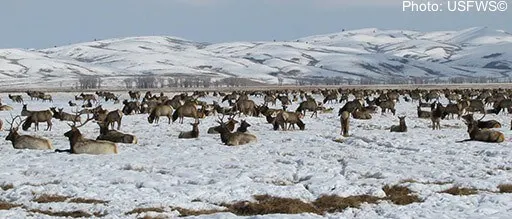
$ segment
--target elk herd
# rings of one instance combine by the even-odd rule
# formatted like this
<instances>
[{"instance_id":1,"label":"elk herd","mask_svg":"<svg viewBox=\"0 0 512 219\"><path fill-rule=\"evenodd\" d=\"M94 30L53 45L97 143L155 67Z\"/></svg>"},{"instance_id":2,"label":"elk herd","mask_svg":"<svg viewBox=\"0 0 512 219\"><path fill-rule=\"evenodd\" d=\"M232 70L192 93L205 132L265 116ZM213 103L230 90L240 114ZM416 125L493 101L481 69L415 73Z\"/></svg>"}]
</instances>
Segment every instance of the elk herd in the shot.
<instances>
[{"instance_id":1,"label":"elk herd","mask_svg":"<svg viewBox=\"0 0 512 219\"><path fill-rule=\"evenodd\" d=\"M190 94L185 92L169 97L162 92L157 95L148 90L143 96L140 91L129 91L127 100L119 101L121 96L110 92L81 93L67 102L72 112L65 112L64 108L51 107L44 110L31 110L21 94L7 94L13 104L20 104L22 112L5 121L9 127L4 127L4 122L0 120L0 130L4 129L9 132L5 140L11 142L15 149L54 149L51 139L29 135L18 134L20 125L23 131L27 131L34 124L34 131L39 131L39 123L46 123L46 131L52 131L53 121L67 122L69 129L62 135L69 140L69 149L54 151L78 154L118 154L118 144L138 144L138 139L135 135L121 132L122 120L128 116L146 114L148 124L158 125L160 117L166 117L168 125L175 122L183 124L187 117L192 119L190 131L182 131L177 134L179 139L199 139L201 120L207 117L216 117L217 126L208 127L207 135L218 135L224 145L235 146L258 142L258 137L247 129L252 126L247 120L253 117L264 117L269 126L269 130L289 130L306 131L306 125L303 121L306 113L310 113L309 119L318 119L318 112L329 114L334 108L326 108L324 104L339 105L338 117L342 136L349 137L351 120L372 120L376 113L387 114L394 117L399 112L398 124L389 124L389 132L408 132L405 113L398 111L395 107L398 102L403 101L414 106L417 110L417 119L429 119L433 130L440 130L443 120L454 119L454 114L466 124L468 139L460 141L476 141L500 143L504 141L504 134L496 129L503 126L498 120L482 120L488 114L512 113L512 90L502 89L441 89L421 90L391 89L387 90L357 89L339 89L291 90L242 91L228 93L218 92L195 91ZM83 136L79 129L92 121L100 127L97 139L90 139ZM43 92L26 91L31 100L39 100L53 104L52 96ZM120 109L108 110L103 108L102 103L113 101L114 106L119 105ZM3 105L0 98L0 111L13 111L14 107ZM219 99L210 103L200 100L209 96ZM484 114L480 119L474 119L474 113ZM297 108L292 111L287 109L295 103ZM261 98L261 104L256 104L256 98Z\"/></svg>"}]
</instances>

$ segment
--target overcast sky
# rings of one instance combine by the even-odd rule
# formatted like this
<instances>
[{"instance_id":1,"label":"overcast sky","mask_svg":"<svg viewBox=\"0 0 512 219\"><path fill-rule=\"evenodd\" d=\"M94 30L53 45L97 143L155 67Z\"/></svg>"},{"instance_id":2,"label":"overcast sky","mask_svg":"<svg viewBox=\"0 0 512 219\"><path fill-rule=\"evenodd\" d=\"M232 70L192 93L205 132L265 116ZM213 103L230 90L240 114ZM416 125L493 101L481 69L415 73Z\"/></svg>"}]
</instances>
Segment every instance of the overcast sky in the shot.
<instances>
[{"instance_id":1,"label":"overcast sky","mask_svg":"<svg viewBox=\"0 0 512 219\"><path fill-rule=\"evenodd\" d=\"M0 9L0 48L44 48L100 39L131 36L162 35L175 36L202 42L256 41L265 40L290 40L311 35L339 32L343 29L347 30L374 27L382 29L406 29L422 31L443 30L458 30L476 26L486 26L493 29L502 29L512 33L512 9L504 12L427 12L402 12L403 0L81 0L3 0ZM511 6L512 1L507 0Z\"/></svg>"}]
</instances>

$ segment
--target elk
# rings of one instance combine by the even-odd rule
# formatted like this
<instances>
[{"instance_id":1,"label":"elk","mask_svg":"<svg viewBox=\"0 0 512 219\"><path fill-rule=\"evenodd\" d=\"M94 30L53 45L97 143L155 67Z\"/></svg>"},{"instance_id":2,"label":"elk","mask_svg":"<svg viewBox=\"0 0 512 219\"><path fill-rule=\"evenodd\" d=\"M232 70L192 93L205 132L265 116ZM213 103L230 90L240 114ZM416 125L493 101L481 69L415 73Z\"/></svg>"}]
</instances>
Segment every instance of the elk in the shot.
<instances>
[{"instance_id":1,"label":"elk","mask_svg":"<svg viewBox=\"0 0 512 219\"><path fill-rule=\"evenodd\" d=\"M473 121L469 122L468 121L464 121L468 128L467 131L469 135L470 139L463 140L457 142L474 141L479 141L493 143L499 143L503 142L505 138L503 133L495 130L489 129L480 129L478 126L477 121Z\"/></svg>"},{"instance_id":2,"label":"elk","mask_svg":"<svg viewBox=\"0 0 512 219\"><path fill-rule=\"evenodd\" d=\"M5 139L5 140L10 141L11 141L14 148L17 149L35 149L44 150L53 149L53 147L52 142L48 139L34 136L26 135L21 135L18 133L19 123L14 126L13 123L14 125L15 120L19 118L21 120L20 116L16 116L16 117L12 119L12 122L8 122L10 125L9 133ZM20 121L21 124L24 121Z\"/></svg>"},{"instance_id":3,"label":"elk","mask_svg":"<svg viewBox=\"0 0 512 219\"><path fill-rule=\"evenodd\" d=\"M172 122L176 121L179 117L180 119L180 123L183 124L183 121L184 117L190 117L195 118L196 122L197 121L199 117L197 108L195 104L191 102L188 102L183 105L177 108L172 115Z\"/></svg>"},{"instance_id":4,"label":"elk","mask_svg":"<svg viewBox=\"0 0 512 219\"><path fill-rule=\"evenodd\" d=\"M299 112L305 115L307 110L308 110L313 112L311 116L311 119L314 115L316 119L317 117L317 113L318 105L314 99L310 98L309 98L305 101L301 102L296 110L296 112Z\"/></svg>"},{"instance_id":5,"label":"elk","mask_svg":"<svg viewBox=\"0 0 512 219\"><path fill-rule=\"evenodd\" d=\"M389 99L387 100L381 101L380 98L377 98L375 102L375 104L381 108L381 113L384 114L386 110L390 110L391 111L394 116L396 112L395 106L395 104L394 100Z\"/></svg>"},{"instance_id":6,"label":"elk","mask_svg":"<svg viewBox=\"0 0 512 219\"><path fill-rule=\"evenodd\" d=\"M257 116L256 107L256 103L255 105L254 101L246 99L242 99L244 100L240 100L236 101L235 105L235 109L238 111L238 115L240 118L241 113L248 116Z\"/></svg>"},{"instance_id":7,"label":"elk","mask_svg":"<svg viewBox=\"0 0 512 219\"><path fill-rule=\"evenodd\" d=\"M78 105L70 100L68 103L69 106L74 107L72 106L76 106Z\"/></svg>"},{"instance_id":8,"label":"elk","mask_svg":"<svg viewBox=\"0 0 512 219\"><path fill-rule=\"evenodd\" d=\"M128 91L129 95L132 100L139 100L141 95L140 92L141 91Z\"/></svg>"},{"instance_id":9,"label":"elk","mask_svg":"<svg viewBox=\"0 0 512 219\"><path fill-rule=\"evenodd\" d=\"M476 122L477 127L481 129L488 128L486 129L493 128L500 128L502 127L501 123L496 120L492 120L482 121L482 120L486 115L485 113L480 119L476 120L474 120L473 114L467 114L461 117L468 123Z\"/></svg>"},{"instance_id":10,"label":"elk","mask_svg":"<svg viewBox=\"0 0 512 219\"><path fill-rule=\"evenodd\" d=\"M432 128L433 130L438 129L439 131L440 127L440 120L445 118L447 114L447 113L441 103L437 102L438 103L432 103L431 119L432 123Z\"/></svg>"},{"instance_id":11,"label":"elk","mask_svg":"<svg viewBox=\"0 0 512 219\"><path fill-rule=\"evenodd\" d=\"M99 125L100 129L100 135L95 139L98 140L104 140L112 142L120 143L133 144L138 144L138 140L136 136L131 134L127 134L114 130L109 130L108 126L105 122L99 121L96 123Z\"/></svg>"},{"instance_id":12,"label":"elk","mask_svg":"<svg viewBox=\"0 0 512 219\"><path fill-rule=\"evenodd\" d=\"M41 122L45 122L47 123L47 127L46 131L51 131L52 125L52 119L54 114L51 110L33 111L28 111L26 108L26 104L25 104L22 110L22 117L24 114L28 116L27 117L25 121L22 125L22 130L27 131L30 127L33 122L35 125L35 131L39 130L39 123Z\"/></svg>"},{"instance_id":13,"label":"elk","mask_svg":"<svg viewBox=\"0 0 512 219\"><path fill-rule=\"evenodd\" d=\"M283 111L279 113L278 113L273 122L273 130L278 130L280 126L282 128L281 129L285 131L287 130L296 124L298 125L300 130L304 130L306 125L302 122L301 118L303 118L303 114L295 112L289 112Z\"/></svg>"},{"instance_id":14,"label":"elk","mask_svg":"<svg viewBox=\"0 0 512 219\"><path fill-rule=\"evenodd\" d=\"M231 117L229 117L228 120L229 121L225 123L225 125L230 133L231 132L234 130L236 124L239 123L238 121ZM219 134L216 130L216 128L219 126L213 126L215 127L210 127L207 132L209 134ZM220 121L223 121L224 114L221 119L220 117Z\"/></svg>"},{"instance_id":15,"label":"elk","mask_svg":"<svg viewBox=\"0 0 512 219\"><path fill-rule=\"evenodd\" d=\"M80 96L82 97L83 101L86 101L91 102L89 101L97 102L97 100L95 94L87 94L81 93Z\"/></svg>"},{"instance_id":16,"label":"elk","mask_svg":"<svg viewBox=\"0 0 512 219\"><path fill-rule=\"evenodd\" d=\"M105 122L106 124L111 126L112 129L114 129L114 126L117 121L118 126L117 128L119 131L121 123L121 122L123 115L123 114L120 109L114 110L109 112L108 110L104 109L98 109L93 113L94 115L94 119L97 121Z\"/></svg>"},{"instance_id":17,"label":"elk","mask_svg":"<svg viewBox=\"0 0 512 219\"><path fill-rule=\"evenodd\" d=\"M406 116L401 116L397 117L399 118L399 125L392 125L390 129L390 132L407 132L407 128L405 120Z\"/></svg>"},{"instance_id":18,"label":"elk","mask_svg":"<svg viewBox=\"0 0 512 219\"><path fill-rule=\"evenodd\" d=\"M239 132L243 133L247 132L247 128L252 126L247 122L245 121L247 120L241 120L240 126L237 128L237 132Z\"/></svg>"},{"instance_id":19,"label":"elk","mask_svg":"<svg viewBox=\"0 0 512 219\"><path fill-rule=\"evenodd\" d=\"M368 120L372 118L372 116L369 111L364 108L360 109L359 108L355 108L353 112L352 110L352 114L351 112L353 118L355 119Z\"/></svg>"},{"instance_id":20,"label":"elk","mask_svg":"<svg viewBox=\"0 0 512 219\"><path fill-rule=\"evenodd\" d=\"M215 128L215 131L219 132L221 137L221 141L225 144L229 146L236 146L250 143L255 142L257 142L257 138L255 135L247 133L238 132L234 132L234 133L230 132L223 121L217 121L220 125Z\"/></svg>"},{"instance_id":21,"label":"elk","mask_svg":"<svg viewBox=\"0 0 512 219\"><path fill-rule=\"evenodd\" d=\"M151 125L154 121L157 125L159 121L159 117L164 116L166 116L169 120L169 125L171 122L171 118L174 114L173 115L173 110L171 106L165 105L157 105L157 106L153 108L148 117L148 121Z\"/></svg>"},{"instance_id":22,"label":"elk","mask_svg":"<svg viewBox=\"0 0 512 219\"><path fill-rule=\"evenodd\" d=\"M38 97L44 102L46 101L53 102L52 96L48 94L40 93Z\"/></svg>"},{"instance_id":23,"label":"elk","mask_svg":"<svg viewBox=\"0 0 512 219\"><path fill-rule=\"evenodd\" d=\"M84 138L78 128L82 127L90 121L95 118L89 118L89 113L85 122L78 126L76 126L76 123L68 124L71 128L68 132L64 133L64 136L67 137L70 143L70 149L66 150L54 150L57 152L68 152L74 154L92 154L96 155L101 154L118 154L118 147L116 143L110 141L100 140L95 140ZM81 116L78 113L77 116Z\"/></svg>"},{"instance_id":24,"label":"elk","mask_svg":"<svg viewBox=\"0 0 512 219\"><path fill-rule=\"evenodd\" d=\"M430 118L431 116L431 112L429 111L425 111L421 110L421 107L419 106L417 106L417 110L418 118Z\"/></svg>"},{"instance_id":25,"label":"elk","mask_svg":"<svg viewBox=\"0 0 512 219\"><path fill-rule=\"evenodd\" d=\"M63 109L64 108L59 108L58 111L58 113L60 121L68 121L77 122L81 124L81 117L79 116L64 112Z\"/></svg>"},{"instance_id":26,"label":"elk","mask_svg":"<svg viewBox=\"0 0 512 219\"><path fill-rule=\"evenodd\" d=\"M8 94L8 96L13 102L22 103L23 101L23 99L21 95L14 95Z\"/></svg>"},{"instance_id":27,"label":"elk","mask_svg":"<svg viewBox=\"0 0 512 219\"><path fill-rule=\"evenodd\" d=\"M342 112L345 111L352 112L356 109L360 109L363 108L364 101L361 99L355 99L351 101L345 103L345 105L341 108L340 109L338 113L338 116L341 116Z\"/></svg>"},{"instance_id":28,"label":"elk","mask_svg":"<svg viewBox=\"0 0 512 219\"><path fill-rule=\"evenodd\" d=\"M198 138L199 134L199 130L198 125L199 125L199 121L194 122L196 123L190 123L192 126L192 130L190 131L184 132L180 132L178 138L183 138L187 139L194 138Z\"/></svg>"},{"instance_id":29,"label":"elk","mask_svg":"<svg viewBox=\"0 0 512 219\"><path fill-rule=\"evenodd\" d=\"M4 130L3 129L3 120L0 119L0 131Z\"/></svg>"},{"instance_id":30,"label":"elk","mask_svg":"<svg viewBox=\"0 0 512 219\"><path fill-rule=\"evenodd\" d=\"M12 111L13 109L13 107L6 105L2 105L0 102L0 111Z\"/></svg>"},{"instance_id":31,"label":"elk","mask_svg":"<svg viewBox=\"0 0 512 219\"><path fill-rule=\"evenodd\" d=\"M343 111L340 116L341 130L340 134L344 136L344 137L348 137L349 135L349 123L350 113L347 111Z\"/></svg>"}]
</instances>

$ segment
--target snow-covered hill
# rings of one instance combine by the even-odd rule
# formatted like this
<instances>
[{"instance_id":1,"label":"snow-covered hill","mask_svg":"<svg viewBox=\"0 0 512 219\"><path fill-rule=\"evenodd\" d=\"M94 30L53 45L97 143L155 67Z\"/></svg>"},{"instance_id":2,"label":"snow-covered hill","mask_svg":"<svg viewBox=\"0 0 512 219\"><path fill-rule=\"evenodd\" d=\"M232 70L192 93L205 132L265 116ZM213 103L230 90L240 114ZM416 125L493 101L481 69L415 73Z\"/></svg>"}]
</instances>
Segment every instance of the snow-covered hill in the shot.
<instances>
[{"instance_id":1,"label":"snow-covered hill","mask_svg":"<svg viewBox=\"0 0 512 219\"><path fill-rule=\"evenodd\" d=\"M445 79L452 77L509 77L512 71L512 34L499 30L491 30L485 27L476 27L463 30L455 31L422 32L403 30L381 30L372 28L349 31L274 42L234 42L213 44L194 42L176 37L158 36L116 38L39 50L29 49L0 49L0 85L17 84L40 86L57 82L75 83L80 75L93 75L108 76L111 80L149 73L164 76L179 75L209 77L216 79L231 77L248 78L255 81L272 84L278 83L278 77L284 78L286 82L293 83L298 79L306 79L328 77L340 77L346 79L363 79L386 80L398 78L407 79L414 77L437 78Z\"/></svg>"}]
</instances>

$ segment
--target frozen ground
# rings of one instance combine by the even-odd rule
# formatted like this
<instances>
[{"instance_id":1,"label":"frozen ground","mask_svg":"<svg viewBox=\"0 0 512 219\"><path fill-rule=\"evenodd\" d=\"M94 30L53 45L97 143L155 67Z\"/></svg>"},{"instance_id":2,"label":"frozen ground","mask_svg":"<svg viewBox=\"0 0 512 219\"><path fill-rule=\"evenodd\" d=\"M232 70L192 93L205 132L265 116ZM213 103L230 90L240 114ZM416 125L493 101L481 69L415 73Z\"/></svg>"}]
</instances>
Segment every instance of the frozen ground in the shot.
<instances>
[{"instance_id":1,"label":"frozen ground","mask_svg":"<svg viewBox=\"0 0 512 219\"><path fill-rule=\"evenodd\" d=\"M416 103L397 102L397 115L407 115L406 121L409 128L408 133L389 133L389 127L398 123L398 119L390 114L374 114L372 120L365 121L350 119L351 135L341 144L332 140L339 137L340 126L337 114L340 104L326 104L335 108L333 112L319 114L318 118L305 117L306 131L273 131L263 118L248 117L249 131L258 137L258 143L235 147L223 146L218 135L205 134L209 126L216 125L215 116L201 119L200 138L191 140L177 139L179 131L189 131L191 119L186 119L185 124L173 123L169 125L165 118L157 125L147 123L146 115L130 115L124 117L122 131L135 134L139 139L139 145L120 144L120 152L116 155L74 155L49 151L15 150L5 139L7 131L0 132L0 185L12 184L12 189L0 190L0 200L26 206L0 211L0 218L50 217L43 214L28 213L27 208L54 211L69 211L102 212L107 214L105 218L134 218L144 215L124 214L138 207L164 207L163 216L176 216L179 212L170 210L170 206L192 209L218 209L218 204L252 199L253 195L267 194L312 201L323 194L334 194L345 196L364 194L383 196L382 186L400 184L408 187L421 197L425 202L401 206L384 201L377 204L366 204L359 209L351 208L339 213L320 216L312 214L290 215L265 215L258 218L512 218L512 194L493 193L499 184L511 183L512 171L509 115L487 115L487 119L496 119L502 123L506 139L501 145L477 142L454 143L468 137L464 123L458 119L442 121L442 130L431 130L429 120L417 119ZM55 194L72 197L92 198L109 202L102 204L78 204L69 202L37 203L32 200L43 194ZM54 120L53 132L38 130L37 135L51 139L57 149L66 149L70 146L63 135L69 128L66 123ZM30 110L44 109L51 106L64 107L68 113L72 109L66 105L75 93L54 93L55 103L44 103L27 100ZM437 192L456 186L488 190L471 196L456 196ZM80 129L85 136L95 138L100 130L96 124L91 123ZM13 116L19 114L22 105L10 102L6 94L2 94L3 103L14 106ZM238 217L229 213L220 213L197 218L233 218ZM0 119L10 119L10 112L0 112ZM103 103L109 110L123 106ZM209 101L221 99L210 97L203 100ZM254 98L259 104L263 98ZM27 133L34 134L33 127ZM296 102L290 109L296 109Z\"/></svg>"}]
</instances>

